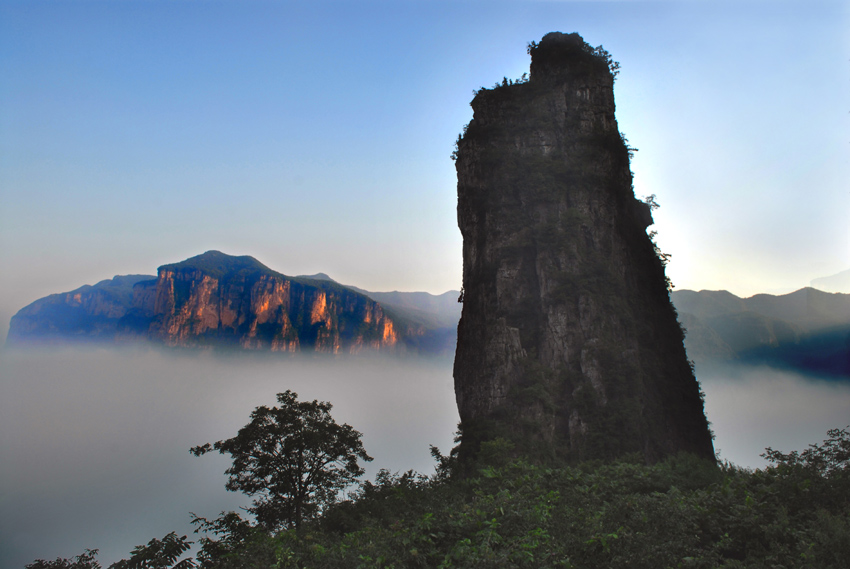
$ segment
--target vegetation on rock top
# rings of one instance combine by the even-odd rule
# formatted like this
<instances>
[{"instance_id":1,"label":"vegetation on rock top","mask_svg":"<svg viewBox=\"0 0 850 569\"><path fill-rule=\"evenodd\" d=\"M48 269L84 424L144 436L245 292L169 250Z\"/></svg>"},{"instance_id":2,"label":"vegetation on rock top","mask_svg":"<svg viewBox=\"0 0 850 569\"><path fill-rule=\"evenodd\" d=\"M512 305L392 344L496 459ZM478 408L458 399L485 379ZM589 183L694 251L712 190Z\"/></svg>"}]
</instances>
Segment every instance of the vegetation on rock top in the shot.
<instances>
[{"instance_id":1,"label":"vegetation on rock top","mask_svg":"<svg viewBox=\"0 0 850 569\"><path fill-rule=\"evenodd\" d=\"M233 256L212 250L177 263L162 265L158 271L167 271L196 270L217 279L221 279L226 276L231 278L247 274L262 273L286 278L285 276L272 270L250 256Z\"/></svg>"}]
</instances>

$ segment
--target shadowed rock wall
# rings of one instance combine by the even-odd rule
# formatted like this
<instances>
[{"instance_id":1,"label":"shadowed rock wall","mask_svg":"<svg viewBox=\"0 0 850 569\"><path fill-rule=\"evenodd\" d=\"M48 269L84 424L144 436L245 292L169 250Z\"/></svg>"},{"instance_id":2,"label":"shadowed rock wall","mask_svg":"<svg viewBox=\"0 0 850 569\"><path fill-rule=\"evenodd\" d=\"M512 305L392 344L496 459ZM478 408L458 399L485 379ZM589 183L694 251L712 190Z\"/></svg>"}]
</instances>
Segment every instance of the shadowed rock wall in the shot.
<instances>
[{"instance_id":1,"label":"shadowed rock wall","mask_svg":"<svg viewBox=\"0 0 850 569\"><path fill-rule=\"evenodd\" d=\"M472 452L480 441L504 435L530 451L572 459L610 458L637 451L649 462L679 451L689 451L708 458L715 457L698 384L683 348L683 335L670 302L664 268L645 229L653 222L649 206L633 197L628 150L616 126L611 59L602 50L593 50L577 35L552 33L531 48L531 80L479 91L472 102L474 117L459 140L456 161L458 180L458 222L464 239L464 301L454 371L456 393L463 430L462 452Z\"/></svg>"}]
</instances>

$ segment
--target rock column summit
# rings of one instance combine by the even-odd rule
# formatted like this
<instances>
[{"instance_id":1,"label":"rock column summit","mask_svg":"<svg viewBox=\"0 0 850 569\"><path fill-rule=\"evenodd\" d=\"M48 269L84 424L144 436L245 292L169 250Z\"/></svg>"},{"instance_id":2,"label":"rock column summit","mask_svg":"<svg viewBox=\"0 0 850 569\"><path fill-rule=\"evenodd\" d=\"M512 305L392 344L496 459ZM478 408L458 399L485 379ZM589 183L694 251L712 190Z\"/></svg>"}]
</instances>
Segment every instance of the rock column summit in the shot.
<instances>
[{"instance_id":1,"label":"rock column summit","mask_svg":"<svg viewBox=\"0 0 850 569\"><path fill-rule=\"evenodd\" d=\"M463 305L454 370L455 388L463 432L461 454L470 453L483 441L500 436L515 441L522 451L570 460L607 459L638 452L649 463L683 450L713 460L712 437L704 412L702 395L683 345L683 333L671 303L663 259L645 229L652 224L650 205L634 198L629 149L616 124L613 85L617 65L603 49L590 47L578 34L551 33L528 48L531 56L530 78L478 91L471 104L475 114L457 143L458 221L463 237Z\"/></svg>"}]
</instances>

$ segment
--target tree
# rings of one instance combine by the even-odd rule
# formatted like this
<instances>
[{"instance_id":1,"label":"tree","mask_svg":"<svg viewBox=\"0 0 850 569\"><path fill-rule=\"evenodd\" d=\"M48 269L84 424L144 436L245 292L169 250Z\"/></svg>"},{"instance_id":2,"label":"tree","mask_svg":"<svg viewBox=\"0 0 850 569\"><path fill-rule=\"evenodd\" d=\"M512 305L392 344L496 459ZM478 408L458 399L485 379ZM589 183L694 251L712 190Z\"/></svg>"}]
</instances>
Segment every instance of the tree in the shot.
<instances>
[{"instance_id":1,"label":"tree","mask_svg":"<svg viewBox=\"0 0 850 569\"><path fill-rule=\"evenodd\" d=\"M178 537L176 532L171 532L160 540L155 538L149 541L147 545L138 545L131 552L131 557L117 562L109 566L109 569L191 569L197 567L192 557L178 561L182 554L190 548L193 542L189 541L187 536Z\"/></svg>"},{"instance_id":2,"label":"tree","mask_svg":"<svg viewBox=\"0 0 850 569\"><path fill-rule=\"evenodd\" d=\"M298 402L296 393L288 390L277 395L279 407L258 406L251 414L251 422L240 430L236 437L191 448L190 453L200 456L214 450L231 456L234 464L225 472L230 476L225 488L230 491L240 491L255 498L249 511L255 515L258 522L272 532L280 528L299 528L303 520L312 518L337 499L338 493L364 473L357 460L371 461L361 442L362 434L347 424L338 425L329 414L332 406L329 402Z\"/></svg>"},{"instance_id":3,"label":"tree","mask_svg":"<svg viewBox=\"0 0 850 569\"><path fill-rule=\"evenodd\" d=\"M206 534L199 539L199 549L197 553L198 568L203 569L231 569L252 567L276 567L279 560L277 556L280 543L262 527L258 527L235 512L221 512L218 518L211 520L192 514L192 524L196 525L195 534Z\"/></svg>"},{"instance_id":4,"label":"tree","mask_svg":"<svg viewBox=\"0 0 850 569\"><path fill-rule=\"evenodd\" d=\"M850 425L842 429L836 428L827 431L829 438L824 441L822 445L812 444L800 454L796 451L786 454L768 447L761 456L779 468L789 469L798 468L812 471L823 477L837 476L843 473L850 473Z\"/></svg>"},{"instance_id":5,"label":"tree","mask_svg":"<svg viewBox=\"0 0 850 569\"><path fill-rule=\"evenodd\" d=\"M101 569L101 566L95 558L98 553L98 549L86 549L85 552L72 559L62 558L58 558L53 561L38 559L26 565L24 569Z\"/></svg>"}]
</instances>

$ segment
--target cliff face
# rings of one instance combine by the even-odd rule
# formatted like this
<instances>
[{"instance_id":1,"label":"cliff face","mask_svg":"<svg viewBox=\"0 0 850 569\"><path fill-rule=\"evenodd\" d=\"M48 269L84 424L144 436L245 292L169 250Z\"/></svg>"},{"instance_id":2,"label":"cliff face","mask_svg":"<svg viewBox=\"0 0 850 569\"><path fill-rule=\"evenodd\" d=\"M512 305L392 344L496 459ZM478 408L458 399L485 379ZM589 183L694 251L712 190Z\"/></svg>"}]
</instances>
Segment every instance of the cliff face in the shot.
<instances>
[{"instance_id":1,"label":"cliff face","mask_svg":"<svg viewBox=\"0 0 850 569\"><path fill-rule=\"evenodd\" d=\"M171 346L191 347L205 345L230 344L241 348L291 352L310 351L331 353L356 352L365 349L378 350L395 348L398 339L391 320L377 303L362 295L329 281L314 281L289 278L274 272L250 257L230 257L213 251L177 264L160 267L156 281L137 283L133 296L139 303L131 317L136 319L125 328L138 330L138 323L148 321L147 332L151 337Z\"/></svg>"},{"instance_id":2,"label":"cliff face","mask_svg":"<svg viewBox=\"0 0 850 569\"><path fill-rule=\"evenodd\" d=\"M136 287L135 296L145 300L139 306L141 314L151 320L148 329L150 335L168 345L185 347L226 340L248 349L269 349L273 351L299 351L300 345L289 318L291 281L264 274L244 276L224 282L197 269L192 268L178 269L161 268L156 283L142 283Z\"/></svg>"},{"instance_id":3,"label":"cliff face","mask_svg":"<svg viewBox=\"0 0 850 569\"><path fill-rule=\"evenodd\" d=\"M103 289L104 283L40 300L20 311L13 319L9 337L13 342L29 337L69 337L93 339L132 339L142 337L173 347L227 346L245 349L293 352L308 351L332 353L396 349L399 338L392 320L378 303L363 295L332 282L286 277L269 269L251 257L234 257L211 251L182 262L158 268L158 277L117 277L112 282L122 279L120 288Z\"/></svg>"},{"instance_id":4,"label":"cliff face","mask_svg":"<svg viewBox=\"0 0 850 569\"><path fill-rule=\"evenodd\" d=\"M670 302L664 269L645 230L652 222L650 207L634 198L628 152L614 117L613 76L606 53L590 48L578 35L550 34L531 48L531 80L479 91L472 103L474 117L458 142L456 164L458 179L458 222L464 239L464 300L454 370L456 395L467 449L489 437L501 435L567 458L608 458L637 451L650 461L678 451L689 451L711 459L714 455L699 388L683 348L683 335Z\"/></svg>"}]
</instances>

